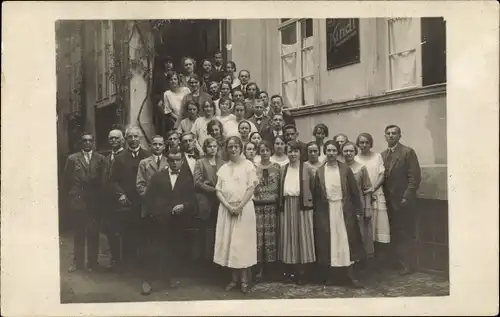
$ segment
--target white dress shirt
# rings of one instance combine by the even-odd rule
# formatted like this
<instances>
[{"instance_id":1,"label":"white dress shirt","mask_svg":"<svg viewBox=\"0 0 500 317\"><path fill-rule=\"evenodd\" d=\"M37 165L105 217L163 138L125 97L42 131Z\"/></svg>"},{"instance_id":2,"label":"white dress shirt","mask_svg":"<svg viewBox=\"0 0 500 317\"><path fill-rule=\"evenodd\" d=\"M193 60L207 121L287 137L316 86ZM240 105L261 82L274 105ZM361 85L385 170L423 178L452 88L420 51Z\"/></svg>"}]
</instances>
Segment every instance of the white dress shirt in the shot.
<instances>
[{"instance_id":1,"label":"white dress shirt","mask_svg":"<svg viewBox=\"0 0 500 317\"><path fill-rule=\"evenodd\" d=\"M189 157L187 153L186 154L186 159L190 168L191 171L194 175L194 170L196 162L196 159L193 157Z\"/></svg>"},{"instance_id":2,"label":"white dress shirt","mask_svg":"<svg viewBox=\"0 0 500 317\"><path fill-rule=\"evenodd\" d=\"M92 156L92 150L88 152L82 151L83 154L86 162L87 164L91 164L90 163Z\"/></svg>"},{"instance_id":3,"label":"white dress shirt","mask_svg":"<svg viewBox=\"0 0 500 317\"><path fill-rule=\"evenodd\" d=\"M174 174L170 168L169 173L172 189L174 188L178 177L178 173Z\"/></svg>"}]
</instances>

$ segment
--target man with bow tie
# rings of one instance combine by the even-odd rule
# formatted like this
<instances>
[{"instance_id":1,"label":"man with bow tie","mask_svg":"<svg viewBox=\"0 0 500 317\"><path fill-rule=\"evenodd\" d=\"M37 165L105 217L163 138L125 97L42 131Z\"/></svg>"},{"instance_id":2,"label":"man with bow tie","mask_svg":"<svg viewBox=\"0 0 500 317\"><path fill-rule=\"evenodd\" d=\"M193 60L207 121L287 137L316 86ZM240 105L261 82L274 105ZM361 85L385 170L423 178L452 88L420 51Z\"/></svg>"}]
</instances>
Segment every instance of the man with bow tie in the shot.
<instances>
[{"instance_id":1,"label":"man with bow tie","mask_svg":"<svg viewBox=\"0 0 500 317\"><path fill-rule=\"evenodd\" d=\"M87 263L87 269L91 271L98 268L98 245L100 210L100 193L101 185L100 178L104 156L94 151L94 138L91 133L83 132L80 139L81 151L70 155L67 160L64 171L64 176L63 191L67 194L74 231L74 259L73 264L69 269L70 273L76 270L84 270L86 261ZM85 253L87 254L87 262L85 258ZM87 244L87 252L84 249Z\"/></svg>"},{"instance_id":2,"label":"man with bow tie","mask_svg":"<svg viewBox=\"0 0 500 317\"><path fill-rule=\"evenodd\" d=\"M407 275L413 273L414 267L412 256L414 255L415 249L413 233L415 228L415 214L416 192L420 184L421 178L421 171L417 155L413 149L402 144L399 141L401 137L401 128L395 125L388 125L385 130L385 137L389 148L381 153L384 162L385 172L383 187L385 197L387 201L387 207L390 225L391 239L391 246L393 259L401 266L400 275Z\"/></svg>"},{"instance_id":3,"label":"man with bow tie","mask_svg":"<svg viewBox=\"0 0 500 317\"><path fill-rule=\"evenodd\" d=\"M122 260L129 265L136 260L140 240L141 198L136 188L137 174L140 161L149 156L149 152L141 148L140 143L143 136L141 130L134 126L127 129L125 136L128 148L120 154L116 156L111 170L110 181L110 186L115 204L116 212L121 213L122 239Z\"/></svg>"},{"instance_id":4,"label":"man with bow tie","mask_svg":"<svg viewBox=\"0 0 500 317\"><path fill-rule=\"evenodd\" d=\"M233 89L236 90L241 90L246 98L246 89L250 80L251 76L249 71L247 70L241 70L239 73L238 78L240 81L240 85L239 85Z\"/></svg>"},{"instance_id":5,"label":"man with bow tie","mask_svg":"<svg viewBox=\"0 0 500 317\"><path fill-rule=\"evenodd\" d=\"M262 130L261 135L262 139L263 139L273 144L276 137L279 136L284 137L283 134L283 128L285 124L283 117L283 115L279 114L274 114L271 121L269 125Z\"/></svg>"},{"instance_id":6,"label":"man with bow tie","mask_svg":"<svg viewBox=\"0 0 500 317\"><path fill-rule=\"evenodd\" d=\"M195 139L195 135L191 132L184 132L181 137L181 150L183 154L183 162L184 160L183 168L187 169L192 179L193 179L195 165L197 160L200 156L196 148Z\"/></svg>"},{"instance_id":7,"label":"man with bow tie","mask_svg":"<svg viewBox=\"0 0 500 317\"><path fill-rule=\"evenodd\" d=\"M262 132L270 123L270 121L268 117L264 115L263 110L264 112L264 104L263 100L257 99L253 107L253 116L252 116L247 120L253 123L256 127L260 135Z\"/></svg>"},{"instance_id":8,"label":"man with bow tie","mask_svg":"<svg viewBox=\"0 0 500 317\"><path fill-rule=\"evenodd\" d=\"M184 155L175 149L168 152L167 157L169 167L154 174L151 178L145 194L146 210L146 217L152 218L153 229L152 229L154 248L157 252L149 255L156 257L149 260L150 270L145 271L145 279L142 285L141 295L149 295L152 290L151 282L161 268L170 287L175 287L179 284L175 279L181 267L186 248L185 242L185 227L186 219L190 219L193 215L193 211L196 201L193 199L195 192L193 179L188 170L183 168L184 164Z\"/></svg>"}]
</instances>

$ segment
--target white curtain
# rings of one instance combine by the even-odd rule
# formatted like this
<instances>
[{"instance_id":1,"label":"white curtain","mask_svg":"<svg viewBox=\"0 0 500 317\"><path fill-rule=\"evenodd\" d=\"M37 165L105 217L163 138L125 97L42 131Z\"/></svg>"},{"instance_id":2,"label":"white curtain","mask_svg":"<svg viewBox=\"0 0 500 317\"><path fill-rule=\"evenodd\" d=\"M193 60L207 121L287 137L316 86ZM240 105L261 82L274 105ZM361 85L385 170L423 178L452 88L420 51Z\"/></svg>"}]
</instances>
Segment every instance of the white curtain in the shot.
<instances>
[{"instance_id":1,"label":"white curtain","mask_svg":"<svg viewBox=\"0 0 500 317\"><path fill-rule=\"evenodd\" d=\"M297 81L292 81L287 83L283 84L283 89L284 93L283 97L285 105L291 108L296 107L299 103L297 99Z\"/></svg>"},{"instance_id":2,"label":"white curtain","mask_svg":"<svg viewBox=\"0 0 500 317\"><path fill-rule=\"evenodd\" d=\"M416 40L418 38L416 22L414 18L392 18L388 20L389 32L389 49L390 57L389 57L391 81L391 89L399 89L414 86L417 84L416 52L415 50L419 44Z\"/></svg>"},{"instance_id":3,"label":"white curtain","mask_svg":"<svg viewBox=\"0 0 500 317\"><path fill-rule=\"evenodd\" d=\"M304 104L306 105L310 105L314 104L314 87L315 89L314 81L314 77L310 76L312 77L304 78L302 82L303 86L303 94Z\"/></svg>"}]
</instances>

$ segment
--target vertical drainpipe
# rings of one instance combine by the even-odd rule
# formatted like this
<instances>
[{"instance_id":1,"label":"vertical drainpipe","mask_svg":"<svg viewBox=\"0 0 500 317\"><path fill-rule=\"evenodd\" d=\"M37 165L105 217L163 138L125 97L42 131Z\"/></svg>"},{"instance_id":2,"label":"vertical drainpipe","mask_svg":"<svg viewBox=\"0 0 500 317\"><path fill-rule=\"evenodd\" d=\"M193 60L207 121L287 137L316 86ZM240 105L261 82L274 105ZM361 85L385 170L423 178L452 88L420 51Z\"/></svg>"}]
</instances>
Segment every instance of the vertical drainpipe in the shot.
<instances>
[{"instance_id":1,"label":"vertical drainpipe","mask_svg":"<svg viewBox=\"0 0 500 317\"><path fill-rule=\"evenodd\" d=\"M84 130L88 130L92 131L95 136L95 126L92 127L88 126L89 123L87 119L88 114L87 107L87 99L86 80L87 82L86 75L86 46L85 21L78 21L79 25L80 47L80 62L81 68L80 95L81 120Z\"/></svg>"}]
</instances>

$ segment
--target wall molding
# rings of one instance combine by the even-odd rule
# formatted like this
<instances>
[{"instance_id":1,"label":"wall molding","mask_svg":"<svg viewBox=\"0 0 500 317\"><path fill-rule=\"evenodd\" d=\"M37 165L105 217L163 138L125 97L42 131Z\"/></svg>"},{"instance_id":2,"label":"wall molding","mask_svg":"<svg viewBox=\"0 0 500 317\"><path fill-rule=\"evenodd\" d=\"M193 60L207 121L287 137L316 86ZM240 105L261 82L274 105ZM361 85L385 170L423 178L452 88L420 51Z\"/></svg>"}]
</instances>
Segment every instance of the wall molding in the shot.
<instances>
[{"instance_id":1,"label":"wall molding","mask_svg":"<svg viewBox=\"0 0 500 317\"><path fill-rule=\"evenodd\" d=\"M319 114L328 113L336 111L368 107L398 103L419 99L446 96L446 83L429 86L405 89L394 91L390 91L376 96L362 97L355 99L334 102L330 100L326 102L316 105L311 105L288 109L294 117L300 117Z\"/></svg>"}]
</instances>

